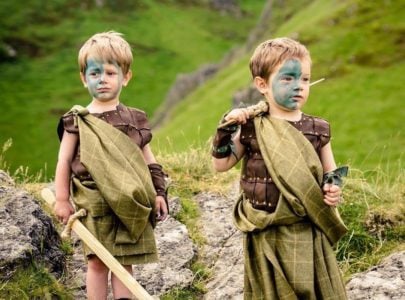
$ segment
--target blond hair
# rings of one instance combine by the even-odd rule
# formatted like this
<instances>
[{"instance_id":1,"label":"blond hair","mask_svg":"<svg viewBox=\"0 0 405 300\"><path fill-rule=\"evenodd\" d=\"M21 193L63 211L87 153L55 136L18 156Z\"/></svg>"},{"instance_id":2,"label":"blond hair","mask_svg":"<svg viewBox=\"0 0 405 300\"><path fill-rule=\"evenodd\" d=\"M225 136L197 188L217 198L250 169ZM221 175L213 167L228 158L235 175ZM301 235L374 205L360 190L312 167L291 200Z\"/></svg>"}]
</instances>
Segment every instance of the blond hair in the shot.
<instances>
[{"instance_id":1,"label":"blond hair","mask_svg":"<svg viewBox=\"0 0 405 300\"><path fill-rule=\"evenodd\" d=\"M79 52L78 59L79 67L81 72L84 73L87 67L87 59L90 58L110 63L117 63L121 67L123 74L127 74L129 72L133 59L131 48L128 42L122 38L122 34L114 31L110 31L106 32L98 33L91 37L84 43Z\"/></svg>"},{"instance_id":2,"label":"blond hair","mask_svg":"<svg viewBox=\"0 0 405 300\"><path fill-rule=\"evenodd\" d=\"M307 59L311 62L310 54L306 47L298 42L292 39L284 37L268 40L260 44L255 50L250 60L250 64L249 65L251 73L254 79L257 76L267 80L272 73L275 67L285 60L293 58L303 59Z\"/></svg>"}]
</instances>

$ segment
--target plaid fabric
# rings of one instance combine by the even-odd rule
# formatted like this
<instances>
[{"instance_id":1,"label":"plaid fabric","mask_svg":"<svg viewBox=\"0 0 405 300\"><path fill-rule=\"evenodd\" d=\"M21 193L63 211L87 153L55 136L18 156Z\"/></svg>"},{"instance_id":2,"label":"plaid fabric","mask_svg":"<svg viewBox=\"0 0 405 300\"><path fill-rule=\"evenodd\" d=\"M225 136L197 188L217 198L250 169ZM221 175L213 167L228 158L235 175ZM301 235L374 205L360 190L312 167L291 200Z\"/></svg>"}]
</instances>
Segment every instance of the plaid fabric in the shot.
<instances>
[{"instance_id":1,"label":"plaid fabric","mask_svg":"<svg viewBox=\"0 0 405 300\"><path fill-rule=\"evenodd\" d=\"M95 181L81 181L73 177L72 188L72 194L76 205L81 208L85 208L88 212L88 216L81 221L119 261L126 264L149 262L156 260L156 246L153 229L155 215L154 211L156 195L153 186L150 173L139 147L131 141L128 136L104 121L89 114L87 110L76 105L72 110L75 115L75 119L79 128L80 144L80 159ZM92 253L85 247L86 255Z\"/></svg>"},{"instance_id":2,"label":"plaid fabric","mask_svg":"<svg viewBox=\"0 0 405 300\"><path fill-rule=\"evenodd\" d=\"M259 145L268 170L281 193L280 199L274 213L254 209L242 194L234 209L234 223L244 233L245 273L245 286L244 295L245 299L346 299L345 289L332 246L347 230L335 208L330 207L323 203L323 194L320 187L323 171L318 157L309 141L298 131L286 122L275 118L256 117L254 121Z\"/></svg>"}]
</instances>

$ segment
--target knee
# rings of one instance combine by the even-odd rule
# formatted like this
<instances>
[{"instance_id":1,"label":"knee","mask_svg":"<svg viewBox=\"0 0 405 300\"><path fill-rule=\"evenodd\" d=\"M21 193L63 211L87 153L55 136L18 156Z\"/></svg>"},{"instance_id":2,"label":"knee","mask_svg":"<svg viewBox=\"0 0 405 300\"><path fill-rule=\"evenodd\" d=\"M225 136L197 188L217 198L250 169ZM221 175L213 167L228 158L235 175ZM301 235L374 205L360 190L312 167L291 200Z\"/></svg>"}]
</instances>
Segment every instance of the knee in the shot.
<instances>
[{"instance_id":1,"label":"knee","mask_svg":"<svg viewBox=\"0 0 405 300\"><path fill-rule=\"evenodd\" d=\"M89 257L88 262L88 269L94 272L99 273L108 273L108 269L106 265L96 256L91 256L93 257Z\"/></svg>"}]
</instances>

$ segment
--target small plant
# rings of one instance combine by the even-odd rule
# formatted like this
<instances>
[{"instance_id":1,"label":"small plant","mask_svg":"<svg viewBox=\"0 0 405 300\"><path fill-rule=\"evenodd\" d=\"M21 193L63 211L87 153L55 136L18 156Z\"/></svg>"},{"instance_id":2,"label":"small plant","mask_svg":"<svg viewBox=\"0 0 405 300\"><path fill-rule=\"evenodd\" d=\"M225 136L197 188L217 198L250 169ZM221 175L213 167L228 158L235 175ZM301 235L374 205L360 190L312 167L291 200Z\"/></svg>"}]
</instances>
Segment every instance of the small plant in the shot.
<instances>
[{"instance_id":1,"label":"small plant","mask_svg":"<svg viewBox=\"0 0 405 300\"><path fill-rule=\"evenodd\" d=\"M405 189L404 180L404 171L400 168L393 174L389 172L385 173L381 168L377 168L373 177L366 179L364 173L359 170L353 170L351 176L346 180L346 184L344 188L344 202L339 208L342 217L348 227L349 231L337 244L337 257L346 277L348 277L352 274L363 271L378 263L381 258L396 250L405 249L404 243L405 239L405 205L403 198Z\"/></svg>"},{"instance_id":2,"label":"small plant","mask_svg":"<svg viewBox=\"0 0 405 300\"><path fill-rule=\"evenodd\" d=\"M19 184L36 183L47 180L44 178L44 174L46 174L46 164L43 171L42 169L36 173L32 174L29 168L24 166L19 166L14 172L10 173L10 167L5 158L5 154L12 146L12 140L10 137L3 145L2 150L0 154L0 170L3 170L11 175L15 182Z\"/></svg>"},{"instance_id":3,"label":"small plant","mask_svg":"<svg viewBox=\"0 0 405 300\"><path fill-rule=\"evenodd\" d=\"M0 299L20 300L25 299L64 299L68 300L73 298L69 292L65 289L63 285L50 274L47 269L33 262L28 268L22 268L16 271L11 280L4 282L0 282Z\"/></svg>"}]
</instances>

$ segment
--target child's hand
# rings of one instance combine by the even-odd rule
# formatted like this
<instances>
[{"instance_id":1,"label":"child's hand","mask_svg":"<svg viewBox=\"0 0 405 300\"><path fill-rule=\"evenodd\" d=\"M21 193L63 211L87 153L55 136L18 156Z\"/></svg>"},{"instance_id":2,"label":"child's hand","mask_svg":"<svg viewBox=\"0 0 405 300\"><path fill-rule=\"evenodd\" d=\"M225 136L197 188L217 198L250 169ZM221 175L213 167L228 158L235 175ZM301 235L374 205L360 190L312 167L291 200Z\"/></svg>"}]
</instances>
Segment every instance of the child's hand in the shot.
<instances>
[{"instance_id":1,"label":"child's hand","mask_svg":"<svg viewBox=\"0 0 405 300\"><path fill-rule=\"evenodd\" d=\"M166 203L166 202L163 196L156 196L156 201L155 205L157 214L157 220L159 221L165 221L168 215L168 209Z\"/></svg>"},{"instance_id":2,"label":"child's hand","mask_svg":"<svg viewBox=\"0 0 405 300\"><path fill-rule=\"evenodd\" d=\"M342 191L340 187L336 185L330 184L326 184L323 186L324 198L324 202L328 205L333 206L337 206L341 200L341 197Z\"/></svg>"},{"instance_id":3,"label":"child's hand","mask_svg":"<svg viewBox=\"0 0 405 300\"><path fill-rule=\"evenodd\" d=\"M72 215L75 211L70 201L56 201L54 208L54 212L58 219L60 221L64 224L66 225L71 214Z\"/></svg>"},{"instance_id":4,"label":"child's hand","mask_svg":"<svg viewBox=\"0 0 405 300\"><path fill-rule=\"evenodd\" d=\"M230 111L224 118L225 121L229 121L231 120L235 122L237 124L245 124L249 118L249 113L248 109L244 108L238 108Z\"/></svg>"}]
</instances>

